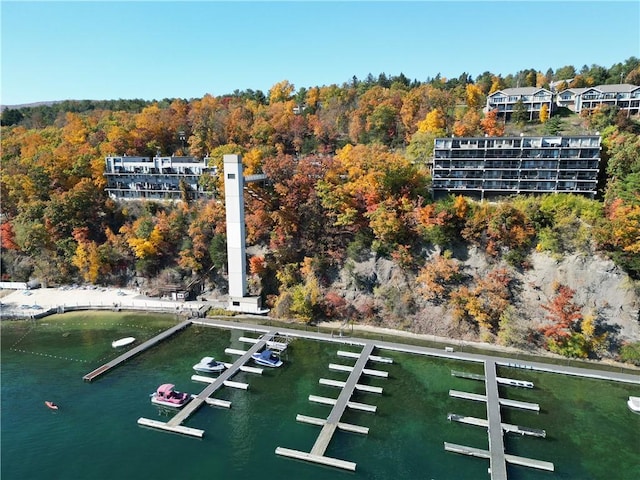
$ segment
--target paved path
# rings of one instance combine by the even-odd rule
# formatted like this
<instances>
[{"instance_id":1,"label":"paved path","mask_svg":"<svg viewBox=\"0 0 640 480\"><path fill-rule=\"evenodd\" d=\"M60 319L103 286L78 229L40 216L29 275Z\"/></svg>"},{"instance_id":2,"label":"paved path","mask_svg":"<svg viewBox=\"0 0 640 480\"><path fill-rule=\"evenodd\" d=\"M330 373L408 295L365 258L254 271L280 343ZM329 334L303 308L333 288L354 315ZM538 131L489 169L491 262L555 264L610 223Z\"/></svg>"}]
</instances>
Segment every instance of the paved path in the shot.
<instances>
[{"instance_id":1,"label":"paved path","mask_svg":"<svg viewBox=\"0 0 640 480\"><path fill-rule=\"evenodd\" d=\"M634 374L566 366L510 358L507 354L503 356L497 354L491 355L460 352L447 352L442 349L409 345L400 343L354 337L338 337L318 332L297 330L263 325L249 324L206 318L192 319L193 322L228 329L237 329L265 333L272 330L277 330L279 334L285 334L291 337L306 338L343 344L363 346L368 343L373 343L375 348L401 352L482 363L488 360L493 360L499 366L516 366L532 370L605 380L636 384L640 384L640 372Z\"/></svg>"}]
</instances>

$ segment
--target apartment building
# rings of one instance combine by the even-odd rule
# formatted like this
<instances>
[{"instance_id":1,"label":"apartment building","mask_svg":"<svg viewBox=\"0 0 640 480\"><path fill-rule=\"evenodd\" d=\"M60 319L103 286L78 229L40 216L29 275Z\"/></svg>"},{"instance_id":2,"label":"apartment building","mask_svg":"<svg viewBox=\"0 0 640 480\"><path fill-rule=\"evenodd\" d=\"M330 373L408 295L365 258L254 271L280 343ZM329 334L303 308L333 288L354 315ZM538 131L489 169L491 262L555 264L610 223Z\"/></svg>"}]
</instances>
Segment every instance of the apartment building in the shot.
<instances>
[{"instance_id":1,"label":"apartment building","mask_svg":"<svg viewBox=\"0 0 640 480\"><path fill-rule=\"evenodd\" d=\"M488 95L486 105L484 109L485 113L492 110L497 110L499 116L504 117L508 121L514 111L516 104L521 101L526 108L529 115L529 121L538 118L543 105L547 105L548 111L550 115L555 109L555 105L553 93L549 90L537 87L519 87L500 90Z\"/></svg>"},{"instance_id":2,"label":"apartment building","mask_svg":"<svg viewBox=\"0 0 640 480\"><path fill-rule=\"evenodd\" d=\"M557 105L561 107L566 107L576 113L580 113L586 110L590 111L601 105L607 105L614 106L624 111L629 115L636 115L640 113L640 86L628 84L616 84L612 85L602 85L584 88L571 88L564 90L557 95Z\"/></svg>"},{"instance_id":3,"label":"apartment building","mask_svg":"<svg viewBox=\"0 0 640 480\"><path fill-rule=\"evenodd\" d=\"M441 198L449 194L485 199L517 194L572 193L580 194L593 198L596 193L600 166L601 136L544 136L530 137L520 136L516 137L440 138L435 139L432 172L432 186L434 198Z\"/></svg>"},{"instance_id":4,"label":"apartment building","mask_svg":"<svg viewBox=\"0 0 640 480\"><path fill-rule=\"evenodd\" d=\"M106 190L110 197L121 200L137 199L160 200L181 200L184 194L188 194L190 199L212 198L212 192L203 187L199 181L203 174L216 174L216 169L208 165L208 158L200 159L192 157L161 156L149 157L119 156L108 156L105 160L105 175L107 182Z\"/></svg>"}]
</instances>

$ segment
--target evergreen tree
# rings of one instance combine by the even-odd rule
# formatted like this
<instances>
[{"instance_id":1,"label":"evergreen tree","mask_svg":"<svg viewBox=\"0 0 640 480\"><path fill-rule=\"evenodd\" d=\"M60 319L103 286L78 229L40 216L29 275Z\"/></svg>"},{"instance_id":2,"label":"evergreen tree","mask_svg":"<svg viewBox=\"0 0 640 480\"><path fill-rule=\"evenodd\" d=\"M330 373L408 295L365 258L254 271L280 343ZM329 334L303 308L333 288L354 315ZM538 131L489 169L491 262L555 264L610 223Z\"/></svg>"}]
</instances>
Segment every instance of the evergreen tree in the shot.
<instances>
[{"instance_id":1,"label":"evergreen tree","mask_svg":"<svg viewBox=\"0 0 640 480\"><path fill-rule=\"evenodd\" d=\"M520 98L514 105L512 116L512 120L516 123L522 125L526 123L529 118L529 113L526 106Z\"/></svg>"}]
</instances>

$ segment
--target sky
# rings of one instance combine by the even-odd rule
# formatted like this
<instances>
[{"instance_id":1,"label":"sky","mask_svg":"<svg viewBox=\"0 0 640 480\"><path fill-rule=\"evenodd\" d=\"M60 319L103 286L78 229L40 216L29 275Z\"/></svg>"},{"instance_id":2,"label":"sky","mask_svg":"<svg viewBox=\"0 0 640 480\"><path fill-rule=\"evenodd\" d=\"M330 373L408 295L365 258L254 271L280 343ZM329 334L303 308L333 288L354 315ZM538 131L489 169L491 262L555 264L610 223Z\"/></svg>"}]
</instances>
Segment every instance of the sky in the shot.
<instances>
[{"instance_id":1,"label":"sky","mask_svg":"<svg viewBox=\"0 0 640 480\"><path fill-rule=\"evenodd\" d=\"M407 1L225 1L97 1L43 2L1 0L0 105L15 105L43 101L74 99L81 100L200 98L206 94L220 96L238 90L262 90L266 95L274 84L286 80L297 88L347 83L354 76L363 80L370 74L404 75L422 82L432 77L458 78L464 71L474 78L487 71L504 76L531 68L544 72L571 64L579 70L582 66L595 64L608 68L631 57L640 57L640 0L612 1Z\"/></svg>"}]
</instances>

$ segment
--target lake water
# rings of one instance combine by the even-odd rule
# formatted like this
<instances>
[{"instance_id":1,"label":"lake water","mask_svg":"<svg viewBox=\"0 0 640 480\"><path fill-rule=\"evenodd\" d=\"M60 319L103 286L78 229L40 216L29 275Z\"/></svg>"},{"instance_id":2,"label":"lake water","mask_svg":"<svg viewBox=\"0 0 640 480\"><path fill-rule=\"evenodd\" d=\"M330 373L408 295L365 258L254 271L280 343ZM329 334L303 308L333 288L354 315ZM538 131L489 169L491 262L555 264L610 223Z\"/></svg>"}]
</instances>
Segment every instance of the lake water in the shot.
<instances>
[{"instance_id":1,"label":"lake water","mask_svg":"<svg viewBox=\"0 0 640 480\"><path fill-rule=\"evenodd\" d=\"M149 395L161 383L175 383L178 390L198 394L206 385L191 381L192 367L204 355L231 362L238 358L224 354L225 348L248 349L248 345L237 341L241 335L256 337L254 333L192 326L91 383L82 382L82 376L118 354L109 345L115 339L134 335L137 344L176 323L174 318L141 314L87 313L56 315L36 322L2 322L1 421L1 479L133 479L144 478L209 479L395 479L488 479L489 461L444 452L444 441L488 449L486 429L447 421L447 412L486 418L485 404L448 397L449 388L483 394L483 383L451 376L451 369L482 373L481 365L378 350L376 354L393 358L395 364L376 367L389 372L388 379L372 378L361 382L383 387L383 395L356 393L353 400L378 406L376 414L346 411L341 421L369 427L369 436L337 431L325 455L357 463L355 474L274 455L278 446L310 452L321 427L295 422L296 414L326 418L331 407L309 403L309 394L338 398L338 389L318 384L320 377L345 381L347 374L328 370L328 363L354 363L336 356L337 349L357 349L316 341L296 339L284 355L285 365L279 369L265 369L263 376L240 372L233 380L249 383L249 391L221 388L214 397L232 401L231 410L203 405L184 425L206 431L203 440L137 426L138 417L167 421L171 416L149 402ZM506 452L555 463L555 473L508 465L509 480L560 479L637 480L640 476L640 416L629 411L625 401L630 394L640 396L640 386L568 377L561 375L499 369L498 375L533 381L535 389L500 388L500 396L541 404L541 413L502 408L504 422L547 430L546 439L505 435ZM61 406L57 412L46 408L44 400L53 400Z\"/></svg>"}]
</instances>

